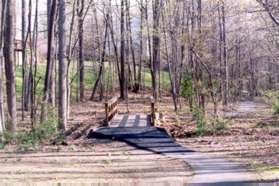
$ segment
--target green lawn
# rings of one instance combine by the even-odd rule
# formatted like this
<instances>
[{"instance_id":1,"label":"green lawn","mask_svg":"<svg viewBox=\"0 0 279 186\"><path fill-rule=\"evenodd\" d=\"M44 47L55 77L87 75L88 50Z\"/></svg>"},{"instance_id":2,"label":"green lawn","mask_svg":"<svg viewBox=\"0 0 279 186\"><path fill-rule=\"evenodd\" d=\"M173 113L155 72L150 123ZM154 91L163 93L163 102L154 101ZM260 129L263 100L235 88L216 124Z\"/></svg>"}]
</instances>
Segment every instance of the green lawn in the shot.
<instances>
[{"instance_id":1,"label":"green lawn","mask_svg":"<svg viewBox=\"0 0 279 186\"><path fill-rule=\"evenodd\" d=\"M91 90L93 87L97 77L98 70L98 66L93 67L92 61L86 61L85 66L86 66L85 71L85 88ZM39 64L37 68L37 74L36 78L37 86L37 96L41 96L42 94L43 89L44 85L44 78L45 74L46 66L45 64ZM105 68L105 74L104 79L106 88L110 89L112 86L112 84L116 87L118 83L118 79L116 73L112 74L108 65L106 65ZM70 71L70 79L72 83L72 94L74 97L77 91L78 83L78 79L76 63L73 61L70 66L69 73ZM21 97L22 91L22 67L17 65L16 70L16 87L17 97ZM161 71L161 80L160 84L162 89L167 90L171 89L170 88L170 81L168 72L164 71ZM150 71L149 69L145 69L142 73L142 79L143 77L144 85L147 87L152 87L152 81ZM112 83L112 75L113 75L114 79ZM57 77L55 78L58 78L58 74Z\"/></svg>"}]
</instances>

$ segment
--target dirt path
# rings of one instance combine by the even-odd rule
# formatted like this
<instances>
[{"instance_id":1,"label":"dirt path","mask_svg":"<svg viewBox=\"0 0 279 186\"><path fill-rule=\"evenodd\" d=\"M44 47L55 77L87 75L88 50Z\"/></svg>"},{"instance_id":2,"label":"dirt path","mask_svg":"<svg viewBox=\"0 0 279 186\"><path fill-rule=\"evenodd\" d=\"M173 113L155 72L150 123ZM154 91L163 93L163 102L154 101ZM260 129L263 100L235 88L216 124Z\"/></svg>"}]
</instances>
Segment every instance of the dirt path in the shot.
<instances>
[{"instance_id":1,"label":"dirt path","mask_svg":"<svg viewBox=\"0 0 279 186\"><path fill-rule=\"evenodd\" d=\"M124 143L107 141L100 140L102 143L97 144L96 141L90 141L87 147L80 147L74 146L66 148L64 147L50 147L43 152L25 153L18 153L0 152L0 183L43 183L45 184L50 183L115 183L146 183L150 182L155 183L172 183L170 182L186 183L191 178L192 174L190 167L181 160L176 159L133 148Z\"/></svg>"},{"instance_id":2,"label":"dirt path","mask_svg":"<svg viewBox=\"0 0 279 186\"><path fill-rule=\"evenodd\" d=\"M230 118L237 118L248 117L252 114L254 114L258 111L260 110L264 110L268 108L269 107L265 104L260 102L252 101L244 101L239 103L233 106L236 107L232 110L234 111L227 112L225 113L225 117Z\"/></svg>"}]
</instances>

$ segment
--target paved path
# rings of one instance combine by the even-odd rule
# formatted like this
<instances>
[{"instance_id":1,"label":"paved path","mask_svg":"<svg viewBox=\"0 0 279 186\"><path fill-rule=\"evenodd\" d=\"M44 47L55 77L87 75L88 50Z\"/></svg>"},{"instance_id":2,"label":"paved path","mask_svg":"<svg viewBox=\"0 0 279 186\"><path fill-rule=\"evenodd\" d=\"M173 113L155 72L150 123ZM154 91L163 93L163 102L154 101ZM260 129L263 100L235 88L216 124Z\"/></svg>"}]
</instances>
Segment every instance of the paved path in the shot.
<instances>
[{"instance_id":1,"label":"paved path","mask_svg":"<svg viewBox=\"0 0 279 186\"><path fill-rule=\"evenodd\" d=\"M226 183L225 186L229 183L239 183L237 185L244 185L239 182L247 182L257 180L257 175L239 164L233 163L229 161L222 158L217 158L203 153L195 152L180 145L175 142L167 133L164 129L152 127L110 127L108 128L100 128L95 131L91 131L88 138L109 139L113 139L119 141L126 142L127 144L140 149L149 151L155 153L165 155L169 157L177 158L182 159L192 167L195 171L195 175L190 183Z\"/></svg>"}]
</instances>

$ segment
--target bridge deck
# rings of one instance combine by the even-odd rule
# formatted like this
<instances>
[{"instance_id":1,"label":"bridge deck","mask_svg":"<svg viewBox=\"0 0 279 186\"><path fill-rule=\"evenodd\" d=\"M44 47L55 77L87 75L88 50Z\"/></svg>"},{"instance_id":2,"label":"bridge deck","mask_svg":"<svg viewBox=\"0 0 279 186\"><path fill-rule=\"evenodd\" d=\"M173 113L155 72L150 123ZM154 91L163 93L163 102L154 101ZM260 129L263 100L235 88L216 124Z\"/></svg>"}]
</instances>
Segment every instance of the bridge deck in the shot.
<instances>
[{"instance_id":1,"label":"bridge deck","mask_svg":"<svg viewBox=\"0 0 279 186\"><path fill-rule=\"evenodd\" d=\"M150 121L150 116L143 114L118 114L110 121L109 126L111 128L124 128L122 127L128 128L149 127L151 126Z\"/></svg>"}]
</instances>

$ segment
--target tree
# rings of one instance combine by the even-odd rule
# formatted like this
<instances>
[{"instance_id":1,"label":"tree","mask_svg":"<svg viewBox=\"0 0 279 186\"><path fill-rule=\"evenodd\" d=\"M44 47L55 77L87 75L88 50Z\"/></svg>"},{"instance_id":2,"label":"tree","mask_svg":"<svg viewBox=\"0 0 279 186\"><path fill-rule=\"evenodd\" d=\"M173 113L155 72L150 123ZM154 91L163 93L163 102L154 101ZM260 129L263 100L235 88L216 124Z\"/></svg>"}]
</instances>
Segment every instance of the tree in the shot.
<instances>
[{"instance_id":1,"label":"tree","mask_svg":"<svg viewBox=\"0 0 279 186\"><path fill-rule=\"evenodd\" d=\"M52 55L53 51L52 47L53 43L54 31L54 26L56 11L56 4L57 4L56 0L48 0L48 3L51 3L51 5L48 4L47 6L50 7L49 14L50 16L48 20L48 34L47 58L46 72L45 74L43 96L43 101L41 113L41 121L43 121L46 117L46 108L49 101L50 101L49 96L50 94L52 77L53 67Z\"/></svg>"},{"instance_id":2,"label":"tree","mask_svg":"<svg viewBox=\"0 0 279 186\"><path fill-rule=\"evenodd\" d=\"M83 39L84 41L83 32L83 23L84 5L84 0L79 0L77 1L78 7L77 11L78 19L78 29L79 47L79 66L78 70L79 78L79 90L80 96L79 94L80 101L83 101L84 99L84 61L83 44Z\"/></svg>"},{"instance_id":3,"label":"tree","mask_svg":"<svg viewBox=\"0 0 279 186\"><path fill-rule=\"evenodd\" d=\"M121 33L119 34L121 35L120 42L121 42L120 45L120 97L121 99L125 99L127 95L125 93L126 85L125 70L125 22L124 17L125 13L124 6L124 0L121 0L121 10L120 27L121 27L120 30Z\"/></svg>"},{"instance_id":4,"label":"tree","mask_svg":"<svg viewBox=\"0 0 279 186\"><path fill-rule=\"evenodd\" d=\"M21 23L22 29L21 33L22 45L22 80L23 78L22 85L22 120L24 120L24 111L28 109L28 99L27 97L28 91L26 87L28 78L27 79L26 72L26 45L27 39L25 35L26 29L26 1L24 0L22 2L22 25Z\"/></svg>"},{"instance_id":5,"label":"tree","mask_svg":"<svg viewBox=\"0 0 279 186\"><path fill-rule=\"evenodd\" d=\"M151 67L152 83L153 93L154 99L157 101L159 93L159 85L158 87L159 79L158 80L159 76L160 56L160 34L159 30L160 18L160 8L161 10L160 4L160 0L154 0L152 1L153 11L153 28L152 43L153 49L152 47L153 53L152 63Z\"/></svg>"},{"instance_id":6,"label":"tree","mask_svg":"<svg viewBox=\"0 0 279 186\"><path fill-rule=\"evenodd\" d=\"M4 46L3 51L5 63L6 85L7 100L8 114L8 119L10 124L11 125L7 128L13 132L15 132L17 128L17 118L16 99L15 78L15 69L14 48L14 38L15 32L14 34L15 28L14 30L15 24L14 25L15 16L14 18L15 12L15 1L11 1L10 0L6 1L6 15L4 23Z\"/></svg>"},{"instance_id":7,"label":"tree","mask_svg":"<svg viewBox=\"0 0 279 186\"><path fill-rule=\"evenodd\" d=\"M140 0L140 29L139 38L140 36L140 48L139 55L140 57L139 62L138 79L138 87L139 85L138 89L141 89L142 85L142 66L144 58L144 51L143 53L144 47L143 35L144 21L144 9L143 0Z\"/></svg>"},{"instance_id":8,"label":"tree","mask_svg":"<svg viewBox=\"0 0 279 186\"><path fill-rule=\"evenodd\" d=\"M276 2L275 0L270 0L272 1L266 0L256 0L265 10L268 14L272 21L278 26L279 26L279 23L278 14L276 14L276 11L278 7L278 1ZM277 6L276 5L277 2Z\"/></svg>"},{"instance_id":9,"label":"tree","mask_svg":"<svg viewBox=\"0 0 279 186\"><path fill-rule=\"evenodd\" d=\"M3 94L4 88L3 81L4 83L4 79L3 72L4 74L3 63L3 59L2 55L3 49L3 31L4 23L3 25L5 18L5 2L7 1L3 0L5 1L0 2L0 10L1 14L0 25L0 135L5 129L4 104L4 98Z\"/></svg>"},{"instance_id":10,"label":"tree","mask_svg":"<svg viewBox=\"0 0 279 186\"><path fill-rule=\"evenodd\" d=\"M220 75L222 84L221 88L222 94L222 101L224 106L226 106L228 104L228 100L229 82L229 69L227 55L227 51L226 24L225 5L225 4L224 0L220 0L219 2L218 11L219 15L219 19L220 45L220 63L221 68Z\"/></svg>"},{"instance_id":11,"label":"tree","mask_svg":"<svg viewBox=\"0 0 279 186\"><path fill-rule=\"evenodd\" d=\"M127 32L128 36L129 36L127 40L130 41L127 43L129 43L133 65L133 91L137 93L139 90L139 80L137 74L136 62L135 55L134 45L132 33L131 23L130 8L130 0L125 0L126 10L126 22Z\"/></svg>"},{"instance_id":12,"label":"tree","mask_svg":"<svg viewBox=\"0 0 279 186\"><path fill-rule=\"evenodd\" d=\"M102 87L103 81L102 83L103 79L104 72L105 64L104 66L106 51L106 46L108 34L108 25L109 17L108 13L106 13L105 24L105 31L103 43L102 48L102 50L100 62L100 66L97 78L95 83L93 87L92 95L91 96L91 100L93 100L98 87L99 86L101 86L100 95L100 100L104 99L103 98L103 85Z\"/></svg>"},{"instance_id":13,"label":"tree","mask_svg":"<svg viewBox=\"0 0 279 186\"><path fill-rule=\"evenodd\" d=\"M58 51L59 69L59 107L58 105L59 126L58 126L61 131L65 130L67 126L67 66L65 60L65 15L65 0L59 0L59 4L58 11L59 9L58 28L58 33L59 47Z\"/></svg>"}]
</instances>

